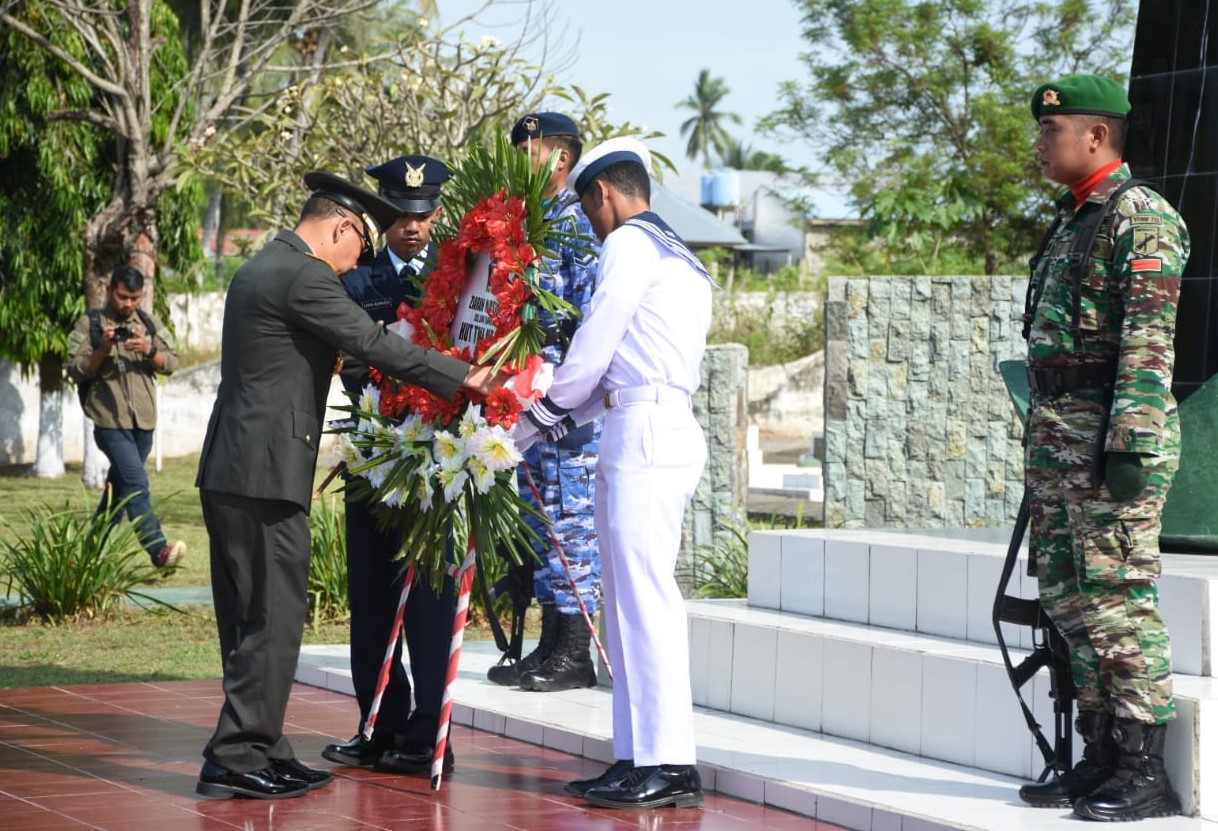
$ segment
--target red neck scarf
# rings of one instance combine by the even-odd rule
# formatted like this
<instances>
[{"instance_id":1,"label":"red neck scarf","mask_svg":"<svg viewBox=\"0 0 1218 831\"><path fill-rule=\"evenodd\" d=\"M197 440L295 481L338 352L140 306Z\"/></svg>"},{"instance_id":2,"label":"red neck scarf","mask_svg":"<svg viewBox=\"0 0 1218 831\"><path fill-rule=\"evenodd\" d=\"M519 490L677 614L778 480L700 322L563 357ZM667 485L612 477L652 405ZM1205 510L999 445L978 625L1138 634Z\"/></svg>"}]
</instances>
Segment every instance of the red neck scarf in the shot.
<instances>
[{"instance_id":1,"label":"red neck scarf","mask_svg":"<svg viewBox=\"0 0 1218 831\"><path fill-rule=\"evenodd\" d=\"M1097 186L1122 164L1121 160L1117 159L1095 171L1078 182L1070 186L1076 205L1079 205L1087 199Z\"/></svg>"}]
</instances>

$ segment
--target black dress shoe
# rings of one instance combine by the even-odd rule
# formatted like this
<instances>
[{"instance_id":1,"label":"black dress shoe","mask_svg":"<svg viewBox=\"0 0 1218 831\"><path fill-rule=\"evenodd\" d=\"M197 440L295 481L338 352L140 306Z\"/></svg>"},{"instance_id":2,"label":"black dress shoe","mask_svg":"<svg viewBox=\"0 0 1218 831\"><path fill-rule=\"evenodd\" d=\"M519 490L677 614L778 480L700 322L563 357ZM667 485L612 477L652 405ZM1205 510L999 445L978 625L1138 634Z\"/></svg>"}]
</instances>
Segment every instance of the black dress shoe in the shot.
<instances>
[{"instance_id":1,"label":"black dress shoe","mask_svg":"<svg viewBox=\"0 0 1218 831\"><path fill-rule=\"evenodd\" d=\"M423 743L405 743L382 754L375 764L376 769L399 774L430 774L434 750L433 746ZM443 773L453 772L455 765L455 759L450 743L445 748L443 767Z\"/></svg>"},{"instance_id":2,"label":"black dress shoe","mask_svg":"<svg viewBox=\"0 0 1218 831\"><path fill-rule=\"evenodd\" d=\"M572 781L567 783L563 788L567 793L577 796L584 796L589 789L618 782L623 778L634 768L633 760L616 760L608 769L598 776L593 778Z\"/></svg>"},{"instance_id":3,"label":"black dress shoe","mask_svg":"<svg viewBox=\"0 0 1218 831\"><path fill-rule=\"evenodd\" d=\"M286 760L278 759L270 759L270 766L273 771L284 778L303 781L310 790L323 787L333 781L334 775L329 771L311 768L303 764L296 758Z\"/></svg>"},{"instance_id":4,"label":"black dress shoe","mask_svg":"<svg viewBox=\"0 0 1218 831\"><path fill-rule=\"evenodd\" d=\"M699 773L694 765L679 766L651 766L637 767L629 772L618 782L588 789L583 796L591 803L601 807L647 809L669 806L678 807L696 807L702 804L703 797Z\"/></svg>"},{"instance_id":5,"label":"black dress shoe","mask_svg":"<svg viewBox=\"0 0 1218 831\"><path fill-rule=\"evenodd\" d=\"M358 734L346 743L333 743L326 746L321 754L325 759L342 765L356 767L372 767L384 752L392 747L392 741L375 735L371 740L364 739L362 734Z\"/></svg>"},{"instance_id":6,"label":"black dress shoe","mask_svg":"<svg viewBox=\"0 0 1218 831\"><path fill-rule=\"evenodd\" d=\"M203 766L195 792L204 796L226 799L237 796L261 799L276 799L303 796L310 788L301 780L282 776L270 768L244 773L236 773L207 760Z\"/></svg>"}]
</instances>

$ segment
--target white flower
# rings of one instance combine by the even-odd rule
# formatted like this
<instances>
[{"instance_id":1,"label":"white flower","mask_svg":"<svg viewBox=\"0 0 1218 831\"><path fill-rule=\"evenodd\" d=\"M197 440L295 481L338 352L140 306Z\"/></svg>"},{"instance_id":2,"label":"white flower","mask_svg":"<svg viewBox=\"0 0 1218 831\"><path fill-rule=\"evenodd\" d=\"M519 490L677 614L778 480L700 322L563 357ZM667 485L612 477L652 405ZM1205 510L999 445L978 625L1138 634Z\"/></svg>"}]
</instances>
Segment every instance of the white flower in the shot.
<instances>
[{"instance_id":1,"label":"white flower","mask_svg":"<svg viewBox=\"0 0 1218 831\"><path fill-rule=\"evenodd\" d=\"M481 38L481 48L497 48L501 46L501 40L494 36L486 35Z\"/></svg>"},{"instance_id":2,"label":"white flower","mask_svg":"<svg viewBox=\"0 0 1218 831\"><path fill-rule=\"evenodd\" d=\"M284 141L288 141L292 139L293 133L289 130L280 130L279 138Z\"/></svg>"},{"instance_id":3,"label":"white flower","mask_svg":"<svg viewBox=\"0 0 1218 831\"><path fill-rule=\"evenodd\" d=\"M458 433L461 439L468 440L475 435L478 430L486 425L486 421L480 416L480 408L476 406L469 406L465 411L458 425Z\"/></svg>"},{"instance_id":4,"label":"white flower","mask_svg":"<svg viewBox=\"0 0 1218 831\"><path fill-rule=\"evenodd\" d=\"M431 511L433 507L433 494L429 482L421 478L418 482L416 494L418 499L420 510L425 513Z\"/></svg>"},{"instance_id":5,"label":"white flower","mask_svg":"<svg viewBox=\"0 0 1218 831\"><path fill-rule=\"evenodd\" d=\"M368 385L363 388L358 401L357 407L364 412L375 413L379 413L380 391L376 386Z\"/></svg>"},{"instance_id":6,"label":"white flower","mask_svg":"<svg viewBox=\"0 0 1218 831\"><path fill-rule=\"evenodd\" d=\"M417 444L431 441L435 432L430 423L426 422L417 414L410 414L402 423L400 428L402 441Z\"/></svg>"},{"instance_id":7,"label":"white flower","mask_svg":"<svg viewBox=\"0 0 1218 831\"><path fill-rule=\"evenodd\" d=\"M424 17L420 17L418 21L418 26L421 28L428 28L429 24L429 20Z\"/></svg>"},{"instance_id":8,"label":"white flower","mask_svg":"<svg viewBox=\"0 0 1218 831\"><path fill-rule=\"evenodd\" d=\"M459 497L465 485L469 478L469 474L463 469L457 468L441 468L438 474L438 478L443 490L446 502L451 503Z\"/></svg>"},{"instance_id":9,"label":"white flower","mask_svg":"<svg viewBox=\"0 0 1218 831\"><path fill-rule=\"evenodd\" d=\"M471 475L476 491L481 494L487 494L495 482L495 471L488 466L482 459L472 455L467 462L467 469Z\"/></svg>"},{"instance_id":10,"label":"white flower","mask_svg":"<svg viewBox=\"0 0 1218 831\"><path fill-rule=\"evenodd\" d=\"M339 436L337 449L340 459L346 463L349 468L361 464L364 460L361 454L352 441L349 435L344 433Z\"/></svg>"},{"instance_id":11,"label":"white flower","mask_svg":"<svg viewBox=\"0 0 1218 831\"><path fill-rule=\"evenodd\" d=\"M434 456L442 471L460 467L464 460L466 451L464 441L449 431L439 431L434 434L433 448Z\"/></svg>"},{"instance_id":12,"label":"white flower","mask_svg":"<svg viewBox=\"0 0 1218 831\"><path fill-rule=\"evenodd\" d=\"M510 469L518 465L522 460L522 456L502 428L488 427L478 431L468 443L469 454L494 472Z\"/></svg>"},{"instance_id":13,"label":"white flower","mask_svg":"<svg viewBox=\"0 0 1218 831\"><path fill-rule=\"evenodd\" d=\"M375 465L367 470L364 475L374 489L378 489L384 482L387 475L387 465L383 463Z\"/></svg>"}]
</instances>

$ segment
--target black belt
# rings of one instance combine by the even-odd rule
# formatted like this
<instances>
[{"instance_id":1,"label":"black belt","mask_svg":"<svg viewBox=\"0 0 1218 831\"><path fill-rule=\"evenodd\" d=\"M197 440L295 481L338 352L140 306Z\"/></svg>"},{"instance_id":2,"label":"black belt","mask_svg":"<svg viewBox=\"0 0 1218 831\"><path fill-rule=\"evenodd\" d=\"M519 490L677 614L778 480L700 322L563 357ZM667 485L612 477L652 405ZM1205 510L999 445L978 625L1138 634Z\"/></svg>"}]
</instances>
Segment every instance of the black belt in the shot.
<instances>
[{"instance_id":1,"label":"black belt","mask_svg":"<svg viewBox=\"0 0 1218 831\"><path fill-rule=\"evenodd\" d=\"M1090 363L1075 366L1057 367L1027 366L1027 375L1031 394L1053 397L1069 392L1085 389L1100 389L1110 386L1114 383L1117 368L1115 363Z\"/></svg>"}]
</instances>

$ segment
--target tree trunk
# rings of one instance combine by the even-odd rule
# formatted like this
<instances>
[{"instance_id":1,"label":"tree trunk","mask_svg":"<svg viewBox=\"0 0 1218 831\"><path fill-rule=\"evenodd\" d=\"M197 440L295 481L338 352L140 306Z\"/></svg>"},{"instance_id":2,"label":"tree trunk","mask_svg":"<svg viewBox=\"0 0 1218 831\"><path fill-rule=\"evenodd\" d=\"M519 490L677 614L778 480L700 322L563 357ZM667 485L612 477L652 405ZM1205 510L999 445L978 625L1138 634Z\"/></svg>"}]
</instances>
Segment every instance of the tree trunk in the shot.
<instances>
[{"instance_id":1,"label":"tree trunk","mask_svg":"<svg viewBox=\"0 0 1218 831\"><path fill-rule=\"evenodd\" d=\"M35 462L30 474L37 478L50 479L62 477L65 471L63 456L63 363L59 355L45 355L39 364L40 405L39 410L39 429Z\"/></svg>"},{"instance_id":2,"label":"tree trunk","mask_svg":"<svg viewBox=\"0 0 1218 831\"><path fill-rule=\"evenodd\" d=\"M104 487L109 470L109 461L96 444L93 434L94 424L86 415L82 421L83 427L82 445L83 449L82 480L85 486L93 490L100 490Z\"/></svg>"}]
</instances>

